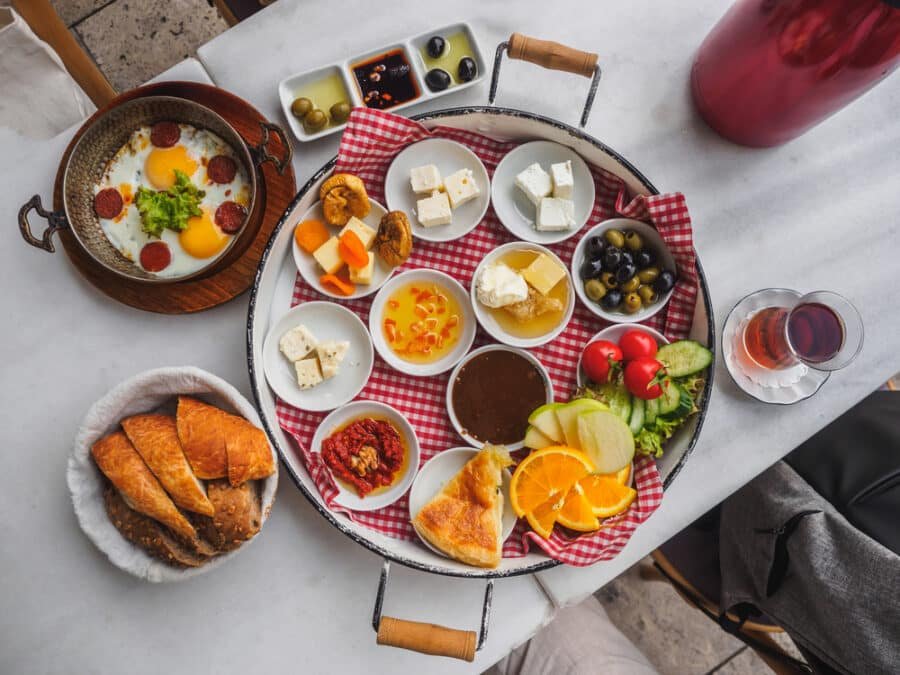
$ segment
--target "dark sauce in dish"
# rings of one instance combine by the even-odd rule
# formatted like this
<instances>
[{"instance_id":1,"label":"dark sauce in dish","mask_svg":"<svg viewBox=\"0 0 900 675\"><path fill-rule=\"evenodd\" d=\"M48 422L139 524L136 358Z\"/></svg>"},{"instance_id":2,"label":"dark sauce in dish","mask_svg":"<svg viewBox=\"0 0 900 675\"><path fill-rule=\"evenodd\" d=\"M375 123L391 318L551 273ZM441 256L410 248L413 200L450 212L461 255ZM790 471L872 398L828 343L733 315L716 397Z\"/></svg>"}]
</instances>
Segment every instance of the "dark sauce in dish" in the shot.
<instances>
[{"instance_id":1,"label":"dark sauce in dish","mask_svg":"<svg viewBox=\"0 0 900 675\"><path fill-rule=\"evenodd\" d=\"M476 355L461 368L453 384L452 401L453 410L464 431L478 440L498 444L512 444L523 440L528 424L528 417L533 410L547 402L547 390L542 373L527 359L516 353L504 350L491 350Z\"/></svg>"},{"instance_id":2,"label":"dark sauce in dish","mask_svg":"<svg viewBox=\"0 0 900 675\"><path fill-rule=\"evenodd\" d=\"M366 61L353 66L352 70L360 90L365 106L376 109L387 109L416 98L421 94L414 79L411 67L402 49L396 49L374 57Z\"/></svg>"}]
</instances>

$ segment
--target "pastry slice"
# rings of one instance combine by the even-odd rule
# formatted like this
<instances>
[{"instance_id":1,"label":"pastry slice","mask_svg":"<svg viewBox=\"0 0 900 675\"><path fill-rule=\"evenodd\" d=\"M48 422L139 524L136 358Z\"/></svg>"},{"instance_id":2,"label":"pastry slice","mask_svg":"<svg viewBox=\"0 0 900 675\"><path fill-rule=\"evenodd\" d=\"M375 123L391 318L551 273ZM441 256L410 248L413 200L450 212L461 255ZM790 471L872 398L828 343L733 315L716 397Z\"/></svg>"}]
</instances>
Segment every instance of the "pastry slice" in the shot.
<instances>
[{"instance_id":1,"label":"pastry slice","mask_svg":"<svg viewBox=\"0 0 900 675\"><path fill-rule=\"evenodd\" d=\"M544 314L550 312L555 312L562 311L564 307L562 302L555 298L543 295L529 285L528 288L528 295L525 300L507 305L502 308L512 315L517 322L524 323Z\"/></svg>"},{"instance_id":2,"label":"pastry slice","mask_svg":"<svg viewBox=\"0 0 900 675\"><path fill-rule=\"evenodd\" d=\"M503 468L511 465L512 461L506 448L488 444L457 473L415 516L413 524L421 536L434 546L456 560L479 567L492 568L499 566L502 556L502 516L504 499L501 489Z\"/></svg>"},{"instance_id":3,"label":"pastry slice","mask_svg":"<svg viewBox=\"0 0 900 675\"><path fill-rule=\"evenodd\" d=\"M179 396L176 420L177 426L177 433L185 455L197 477L203 479L214 479L228 476L224 429L228 415L220 409L192 397Z\"/></svg>"},{"instance_id":4,"label":"pastry slice","mask_svg":"<svg viewBox=\"0 0 900 675\"><path fill-rule=\"evenodd\" d=\"M215 513L212 517L200 516L193 517L193 521L201 536L217 550L223 552L233 550L257 534L261 526L262 518L257 482L249 481L238 487L233 487L223 479L208 482L208 491L209 497L215 508Z\"/></svg>"},{"instance_id":5,"label":"pastry slice","mask_svg":"<svg viewBox=\"0 0 900 675\"><path fill-rule=\"evenodd\" d=\"M264 478L272 474L276 470L271 448L265 433L246 420L240 417L228 415L226 430L226 449L229 481L232 486L239 486L247 481Z\"/></svg>"},{"instance_id":6,"label":"pastry slice","mask_svg":"<svg viewBox=\"0 0 900 675\"><path fill-rule=\"evenodd\" d=\"M91 454L102 472L120 492L124 500L129 507L162 523L185 540L196 540L197 536L195 529L175 505L123 432L117 431L98 440L91 448Z\"/></svg>"},{"instance_id":7,"label":"pastry slice","mask_svg":"<svg viewBox=\"0 0 900 675\"><path fill-rule=\"evenodd\" d=\"M151 414L142 414L123 419L121 424L132 444L176 504L183 509L211 516L214 512L213 506L210 502L203 487L191 468L179 442L175 419L167 415Z\"/></svg>"}]
</instances>

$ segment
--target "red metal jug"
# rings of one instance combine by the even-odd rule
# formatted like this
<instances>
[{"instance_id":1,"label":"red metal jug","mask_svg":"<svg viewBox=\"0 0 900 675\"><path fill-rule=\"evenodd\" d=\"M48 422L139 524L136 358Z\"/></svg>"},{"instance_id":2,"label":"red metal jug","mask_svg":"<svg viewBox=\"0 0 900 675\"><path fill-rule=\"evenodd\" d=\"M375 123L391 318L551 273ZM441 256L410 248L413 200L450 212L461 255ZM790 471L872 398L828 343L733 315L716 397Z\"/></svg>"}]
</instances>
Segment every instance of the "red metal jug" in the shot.
<instances>
[{"instance_id":1,"label":"red metal jug","mask_svg":"<svg viewBox=\"0 0 900 675\"><path fill-rule=\"evenodd\" d=\"M691 82L695 105L706 122L724 137L741 144L760 147L782 144L800 135L867 91L900 65L900 0L737 0L701 45L692 69Z\"/></svg>"}]
</instances>

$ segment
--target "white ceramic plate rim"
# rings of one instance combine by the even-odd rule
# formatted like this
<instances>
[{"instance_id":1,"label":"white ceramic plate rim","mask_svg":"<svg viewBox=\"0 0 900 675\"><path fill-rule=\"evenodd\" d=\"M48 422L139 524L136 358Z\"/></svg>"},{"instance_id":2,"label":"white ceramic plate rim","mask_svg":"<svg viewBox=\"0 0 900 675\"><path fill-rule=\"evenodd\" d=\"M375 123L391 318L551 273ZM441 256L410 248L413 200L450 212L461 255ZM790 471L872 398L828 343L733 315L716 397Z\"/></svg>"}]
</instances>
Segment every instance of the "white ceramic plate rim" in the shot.
<instances>
[{"instance_id":1,"label":"white ceramic plate rim","mask_svg":"<svg viewBox=\"0 0 900 675\"><path fill-rule=\"evenodd\" d=\"M573 174L586 172L589 177L589 199L585 198L585 203L590 203L587 213L580 218L576 215L575 225L567 230L556 232L540 232L534 229L532 222L524 222L514 205L516 187L511 180L506 186L506 181L498 180L492 181L491 190L491 202L498 219L507 231L520 240L542 245L549 245L564 241L577 234L585 225L590 218L596 199L596 189L590 169L584 159L573 149L563 144L545 140L535 140L520 145L508 152L498 164L494 172L495 178L505 172L504 163L511 162L520 154L534 153L537 145L552 145L567 151L573 164ZM583 198L576 195L576 204ZM509 191L502 194L500 190Z\"/></svg>"},{"instance_id":2,"label":"white ceramic plate rim","mask_svg":"<svg viewBox=\"0 0 900 675\"><path fill-rule=\"evenodd\" d=\"M455 367L450 375L446 389L445 402L447 413L454 429L461 438L475 448L481 448L485 443L464 432L463 427L459 421L452 404L452 397L455 382L461 370L467 363L480 354L491 351L505 351L517 354L532 363L542 375L545 385L546 395L545 402L550 404L554 399L554 393L552 381L546 368L539 359L526 350L501 344L490 344L478 348L468 353ZM521 441L510 444L504 444L511 452L524 448L524 436Z\"/></svg>"},{"instance_id":3,"label":"white ceramic plate rim","mask_svg":"<svg viewBox=\"0 0 900 675\"><path fill-rule=\"evenodd\" d=\"M387 364L396 370L407 375L419 377L427 377L443 373L454 367L469 351L474 341L476 333L476 318L465 288L454 278L440 271L422 268L405 271L393 277L378 293L372 303L369 315L369 331L376 351ZM406 361L395 355L385 342L379 324L384 304L393 290L402 284L418 279L430 278L436 283L452 288L456 294L464 316L463 332L455 348L448 354L437 361L429 363L415 363Z\"/></svg>"},{"instance_id":4,"label":"white ceramic plate rim","mask_svg":"<svg viewBox=\"0 0 900 675\"><path fill-rule=\"evenodd\" d=\"M367 327L355 313L344 307L328 301L311 301L297 305L280 317L269 330L264 342L263 351L263 366L267 382L274 392L284 401L295 408L308 411L325 411L337 408L352 400L362 391L371 375L374 364L374 351ZM324 403L309 402L308 398L315 398L314 394L319 387L303 390L294 382L291 388L280 387L281 383L272 371L275 359L286 360L279 348L278 343L283 333L303 322L301 316L308 312L325 307L352 320L365 337L364 358L366 363L359 372L365 374L357 385L348 387L342 397ZM340 378L347 373L343 367L334 378ZM314 326L307 326L315 336L316 331ZM353 340L349 336L341 339Z\"/></svg>"},{"instance_id":5,"label":"white ceramic plate rim","mask_svg":"<svg viewBox=\"0 0 900 675\"><path fill-rule=\"evenodd\" d=\"M383 508L398 501L411 486L417 474L420 460L420 448L416 432L405 416L388 404L364 399L349 403L333 411L323 419L315 431L310 447L311 452L320 453L322 443L333 429L351 420L370 415L388 418L395 423L406 442L409 457L405 474L387 490L375 495L362 498L346 488L332 475L338 494L334 500L335 504L356 511L371 511Z\"/></svg>"},{"instance_id":6,"label":"white ceramic plate rim","mask_svg":"<svg viewBox=\"0 0 900 675\"><path fill-rule=\"evenodd\" d=\"M565 330L572 318L575 304L574 283L570 273L560 258L550 250L539 244L523 241L513 241L498 247L485 256L474 271L470 283L470 298L472 307L479 324L491 337L508 346L522 348L533 348L549 343ZM493 262L499 257L510 250L525 250L548 254L552 259L566 271L565 278L569 285L566 308L562 319L556 328L546 334L531 338L521 338L510 334L499 326L477 299L476 282L485 266Z\"/></svg>"},{"instance_id":7,"label":"white ceramic plate rim","mask_svg":"<svg viewBox=\"0 0 900 675\"><path fill-rule=\"evenodd\" d=\"M411 197L412 203L427 196L413 193L407 176L401 180L394 175L398 170L398 160L408 153L412 155L418 152L424 152L422 144L443 145L452 145L468 157L470 163L464 166L458 166L455 170L466 168L472 169L481 190L480 196L453 211L454 222L449 225L426 228L420 224L416 213L408 213L413 236L424 241L435 242L445 242L457 240L467 235L479 225L484 218L491 201L491 183L489 175L481 159L467 147L453 140L441 138L426 138L409 145L396 155L389 166L385 178L385 200L389 210L411 211L402 207L392 198L391 185L394 180L399 180ZM438 151L431 156L423 157L421 164L413 163L413 167L441 162ZM458 213L469 211L470 217L462 227L458 227L456 221ZM478 203L482 203L476 219L471 217Z\"/></svg>"},{"instance_id":8,"label":"white ceramic plate rim","mask_svg":"<svg viewBox=\"0 0 900 675\"><path fill-rule=\"evenodd\" d=\"M576 380L578 388L584 385L588 380L582 368L582 357L584 349L590 344L599 340L608 340L617 344L623 333L628 330L633 329L639 330L654 337L659 345L669 344L669 340L661 333L652 328L640 324L630 323L620 323L608 327L598 332L587 341L582 349L578 359L576 374Z\"/></svg>"}]
</instances>

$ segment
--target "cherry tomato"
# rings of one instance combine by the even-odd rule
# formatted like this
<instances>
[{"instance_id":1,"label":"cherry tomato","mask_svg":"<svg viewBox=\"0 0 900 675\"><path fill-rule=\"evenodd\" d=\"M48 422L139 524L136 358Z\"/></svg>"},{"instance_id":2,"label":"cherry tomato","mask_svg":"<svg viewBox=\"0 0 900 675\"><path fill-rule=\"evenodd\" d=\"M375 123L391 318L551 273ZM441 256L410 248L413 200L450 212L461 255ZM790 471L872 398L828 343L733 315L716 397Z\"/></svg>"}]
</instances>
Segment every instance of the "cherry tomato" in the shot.
<instances>
[{"instance_id":1,"label":"cherry tomato","mask_svg":"<svg viewBox=\"0 0 900 675\"><path fill-rule=\"evenodd\" d=\"M632 395L645 400L655 399L662 395L662 388L659 382L665 374L665 367L654 358L641 356L627 363L624 372L624 383L626 388Z\"/></svg>"},{"instance_id":2,"label":"cherry tomato","mask_svg":"<svg viewBox=\"0 0 900 675\"><path fill-rule=\"evenodd\" d=\"M655 338L647 333L637 329L629 329L623 333L619 340L619 345L622 351L624 360L629 361L641 357L653 357L657 354L658 348Z\"/></svg>"},{"instance_id":3,"label":"cherry tomato","mask_svg":"<svg viewBox=\"0 0 900 675\"><path fill-rule=\"evenodd\" d=\"M609 380L611 370L619 366L623 358L622 351L615 343L604 340L599 340L586 345L582 355L582 366L589 379L597 383L603 383Z\"/></svg>"}]
</instances>

